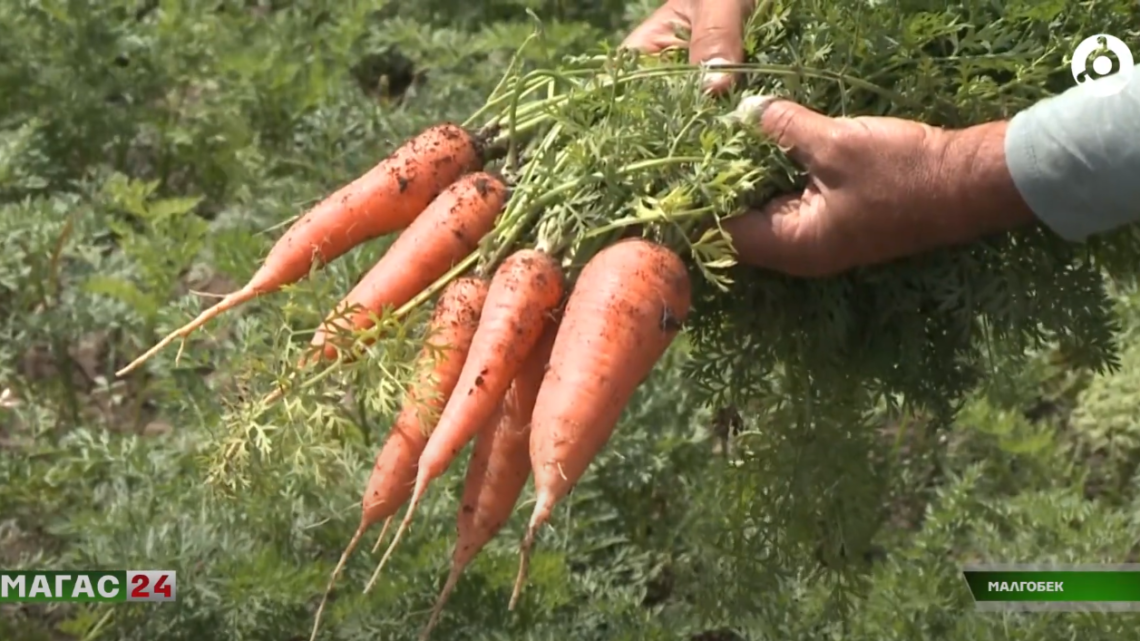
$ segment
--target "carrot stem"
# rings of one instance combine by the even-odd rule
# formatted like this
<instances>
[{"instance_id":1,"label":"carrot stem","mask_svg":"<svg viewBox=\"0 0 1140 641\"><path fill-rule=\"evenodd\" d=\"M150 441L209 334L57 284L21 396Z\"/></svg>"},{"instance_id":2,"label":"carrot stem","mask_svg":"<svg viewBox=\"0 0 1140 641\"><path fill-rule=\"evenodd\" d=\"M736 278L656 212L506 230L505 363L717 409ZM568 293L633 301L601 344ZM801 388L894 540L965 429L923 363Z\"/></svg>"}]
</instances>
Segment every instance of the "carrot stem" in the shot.
<instances>
[{"instance_id":1,"label":"carrot stem","mask_svg":"<svg viewBox=\"0 0 1140 641\"><path fill-rule=\"evenodd\" d=\"M583 234L582 239L590 239L605 235L635 225L640 225L651 222L675 221L701 217L715 210L713 206L708 206L666 215L657 215L643 218L627 217L593 229Z\"/></svg>"},{"instance_id":2,"label":"carrot stem","mask_svg":"<svg viewBox=\"0 0 1140 641\"><path fill-rule=\"evenodd\" d=\"M338 357L338 360L332 363L324 369L308 379L296 388L296 390L304 390L309 388L330 376L343 361ZM282 398L289 387L279 387L266 396L262 401L263 406L266 408Z\"/></svg>"},{"instance_id":3,"label":"carrot stem","mask_svg":"<svg viewBox=\"0 0 1140 641\"><path fill-rule=\"evenodd\" d=\"M495 105L496 101L507 82L517 70L521 63L523 53L538 36L540 32L536 31L528 35L516 50L508 66L507 70L490 94L487 102L463 123L463 127L470 127L490 109Z\"/></svg>"},{"instance_id":4,"label":"carrot stem","mask_svg":"<svg viewBox=\"0 0 1140 641\"><path fill-rule=\"evenodd\" d=\"M525 205L522 212L510 221L514 226L489 258L479 266L483 274L494 268L495 264L507 253L511 250L514 243L535 216L539 214L543 208L557 201L567 193L579 188L591 180L601 180L606 178L605 174L596 172L562 184L544 192L542 196ZM650 169L689 162L694 163L703 161L703 158L692 156L676 156L672 157L651 159L631 164L619 170L618 175L633 173Z\"/></svg>"},{"instance_id":5,"label":"carrot stem","mask_svg":"<svg viewBox=\"0 0 1140 641\"><path fill-rule=\"evenodd\" d=\"M577 85L576 90L589 95L604 89L613 90L618 85L638 81L701 72L701 65L669 64L634 70L620 76L598 75L593 68L577 69L554 74L549 70L534 70L518 79L515 84L527 85L544 76L566 79L578 75L586 76L597 83L592 86ZM746 63L717 67L728 73L772 75L790 77L807 77L835 81L878 94L898 104L913 105L912 101L898 93L869 81L838 72L804 66ZM572 90L564 93L525 105L514 105L514 92L500 96L487 102L480 111L480 115L510 100L506 113L501 113L489 122L502 124L505 119L513 125L510 135L514 136L525 129L519 124L514 122L520 114L536 113L572 100L580 94ZM553 114L545 114L527 122L528 129L554 118Z\"/></svg>"}]
</instances>

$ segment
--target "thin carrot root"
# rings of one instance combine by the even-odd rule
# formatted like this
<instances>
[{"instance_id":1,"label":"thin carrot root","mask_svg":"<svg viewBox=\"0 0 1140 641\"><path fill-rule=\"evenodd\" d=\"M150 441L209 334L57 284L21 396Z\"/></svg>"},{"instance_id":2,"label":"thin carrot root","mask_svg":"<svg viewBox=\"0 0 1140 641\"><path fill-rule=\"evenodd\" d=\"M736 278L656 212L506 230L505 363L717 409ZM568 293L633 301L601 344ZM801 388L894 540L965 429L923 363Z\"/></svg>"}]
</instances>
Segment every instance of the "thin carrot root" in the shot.
<instances>
[{"instance_id":1,"label":"thin carrot root","mask_svg":"<svg viewBox=\"0 0 1140 641\"><path fill-rule=\"evenodd\" d=\"M563 295L563 275L557 261L550 256L533 250L520 250L506 259L491 280L479 321L458 380L418 461L414 493L403 521L365 589L366 594L406 532L430 482L442 474L460 450L495 414L511 384L538 343Z\"/></svg>"},{"instance_id":2,"label":"thin carrot root","mask_svg":"<svg viewBox=\"0 0 1140 641\"><path fill-rule=\"evenodd\" d=\"M377 568L376 576L402 538L430 482L444 473L456 455L496 414L511 385L540 341L562 297L564 281L560 266L552 256L533 250L520 250L506 259L492 278L475 335L458 381L419 460L414 493L408 510L395 537Z\"/></svg>"},{"instance_id":3,"label":"thin carrot root","mask_svg":"<svg viewBox=\"0 0 1140 641\"><path fill-rule=\"evenodd\" d=\"M433 607L428 621L419 638L422 641L427 641L433 629L437 625L443 609L450 595L456 586L464 568L462 565L453 564L450 570L445 584L438 597L436 602Z\"/></svg>"},{"instance_id":4,"label":"thin carrot root","mask_svg":"<svg viewBox=\"0 0 1140 641\"><path fill-rule=\"evenodd\" d=\"M392 517L386 518L381 531L370 553L373 554L378 550L388 531L392 521Z\"/></svg>"},{"instance_id":5,"label":"thin carrot root","mask_svg":"<svg viewBox=\"0 0 1140 641\"><path fill-rule=\"evenodd\" d=\"M423 485L416 485L418 459L436 425L438 413L443 403L452 395L478 325L487 293L487 283L483 279L464 277L455 281L445 289L437 305L430 325L434 330L429 341L438 340L449 347L438 361L430 347L425 345L420 357L423 363L418 381L409 388L407 401L377 461L373 476L384 481L366 493L366 501L370 498L385 512L374 519L389 518L407 501L414 485L418 490L396 536L375 570L364 591L369 592L404 532L417 503L422 498Z\"/></svg>"},{"instance_id":6,"label":"thin carrot root","mask_svg":"<svg viewBox=\"0 0 1140 641\"><path fill-rule=\"evenodd\" d=\"M185 337L180 340L179 345L178 351L176 353L174 361L176 366L180 365L182 355L183 355L186 343L186 339Z\"/></svg>"},{"instance_id":7,"label":"thin carrot root","mask_svg":"<svg viewBox=\"0 0 1140 641\"><path fill-rule=\"evenodd\" d=\"M509 612L514 610L520 598L523 587L525 583L529 565L530 554L533 547L536 531L532 528L528 527L520 548L519 566L508 607Z\"/></svg>"},{"instance_id":8,"label":"thin carrot root","mask_svg":"<svg viewBox=\"0 0 1140 641\"><path fill-rule=\"evenodd\" d=\"M395 549L398 545L409 526L413 515L426 490L426 482L422 484L417 483L416 489L406 513L392 541L382 557L369 581L365 587L363 592L366 594L370 592L381 572L383 568L387 563Z\"/></svg>"},{"instance_id":9,"label":"thin carrot root","mask_svg":"<svg viewBox=\"0 0 1140 641\"><path fill-rule=\"evenodd\" d=\"M479 432L469 460L463 493L457 516L457 540L453 551L448 579L437 600L420 641L426 641L462 572L508 521L531 473L529 452L530 426L536 399L543 380L557 330L556 322L548 327L528 356L494 416Z\"/></svg>"},{"instance_id":10,"label":"thin carrot root","mask_svg":"<svg viewBox=\"0 0 1140 641\"><path fill-rule=\"evenodd\" d=\"M266 396L261 403L263 405L270 405L283 398L285 392L284 387L278 387L268 394Z\"/></svg>"},{"instance_id":11,"label":"thin carrot root","mask_svg":"<svg viewBox=\"0 0 1140 641\"><path fill-rule=\"evenodd\" d=\"M445 405L437 425L420 458L416 484L418 494L446 471L455 457L491 418L557 312L564 290L564 275L558 260L544 252L524 248L508 256L498 268L492 278L479 325L454 393Z\"/></svg>"},{"instance_id":12,"label":"thin carrot root","mask_svg":"<svg viewBox=\"0 0 1140 641\"><path fill-rule=\"evenodd\" d=\"M363 520L357 529L349 543L343 552L330 578L327 586L315 615L313 627L309 641L315 641L318 631L321 618L329 597L334 587L336 581L346 564L348 559L359 543L367 529L368 522Z\"/></svg>"},{"instance_id":13,"label":"thin carrot root","mask_svg":"<svg viewBox=\"0 0 1140 641\"><path fill-rule=\"evenodd\" d=\"M508 610L513 611L517 604L525 584L529 566L530 557L538 530L546 523L550 516L553 508L553 502L549 495L539 494L538 502L520 546L519 557L519 566L510 601L508 605Z\"/></svg>"},{"instance_id":14,"label":"thin carrot root","mask_svg":"<svg viewBox=\"0 0 1140 641\"><path fill-rule=\"evenodd\" d=\"M190 334L221 314L257 297L261 293L250 287L245 287L225 296L219 302L203 311L193 320L169 334L129 364L116 372L116 377L122 377L140 366L160 351L178 339L184 339Z\"/></svg>"}]
</instances>

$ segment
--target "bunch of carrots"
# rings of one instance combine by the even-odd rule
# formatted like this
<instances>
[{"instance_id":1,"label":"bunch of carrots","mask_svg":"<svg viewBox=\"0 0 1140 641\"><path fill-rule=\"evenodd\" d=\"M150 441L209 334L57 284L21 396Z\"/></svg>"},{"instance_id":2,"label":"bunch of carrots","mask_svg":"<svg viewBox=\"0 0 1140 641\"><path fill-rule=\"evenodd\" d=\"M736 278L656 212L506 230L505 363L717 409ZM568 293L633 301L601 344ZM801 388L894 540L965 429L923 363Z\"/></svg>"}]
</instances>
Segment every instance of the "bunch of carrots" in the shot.
<instances>
[{"instance_id":1,"label":"bunch of carrots","mask_svg":"<svg viewBox=\"0 0 1140 641\"><path fill-rule=\"evenodd\" d=\"M618 74L607 57L582 61L576 77L515 72L515 63L483 109L464 124L441 123L418 133L363 175L329 195L290 226L246 284L162 339L117 374L126 375L171 343L182 340L224 312L295 283L367 241L397 233L392 246L325 317L298 364L298 372L320 363L331 369L357 356L352 347L379 339L379 318L390 313L399 317L422 305L434 305L402 406L377 455L362 498L361 521L333 571L313 624L314 639L328 598L347 561L372 525L384 523L376 547L383 541L397 512L408 506L365 591L370 590L410 524L432 481L444 474L468 443L473 443L457 520L458 532L449 575L423 633L426 639L464 569L509 519L528 480L533 477L536 501L520 545L519 571L508 607L514 609L525 581L529 556L538 533L610 438L628 402L683 327L693 299L691 268L708 277L707 265L681 258L696 255L724 209L735 209L734 198L716 196L716 207L693 205L683 215L667 219L664 205L648 214L633 207L598 207L594 192L610 178L606 172L588 172L556 188L545 181L577 163L579 151L566 142L577 137L580 124L562 115L576 102L592 113L597 101L640 80L669 82L682 74L698 87L700 70L678 64ZM628 164L617 173L618 194L628 184L649 185L664 172L677 172L661 187L665 202L686 202L693 182L725 191L753 183L758 172L747 163L707 153L678 153ZM675 135L705 144L696 117ZM470 124L493 108L501 110L476 130ZM699 113L710 121L720 117L704 102ZM714 181L703 178L710 167L718 173ZM267 401L288 392L283 385ZM489 167L504 159L501 171Z\"/></svg>"},{"instance_id":2,"label":"bunch of carrots","mask_svg":"<svg viewBox=\"0 0 1140 641\"><path fill-rule=\"evenodd\" d=\"M369 590L408 526L431 481L442 475L469 442L475 442L467 469L451 573L423 634L426 638L463 569L505 524L533 472L537 501L521 545L519 575L511 601L512 609L525 579L527 559L537 532L609 439L625 406L679 331L691 305L691 278L682 257L664 244L636 236L618 239L590 256L573 280L557 256L556 243L542 236L534 247L517 247L507 242L480 262L476 251L501 221L511 190L503 176L485 170L487 136L447 122L421 132L356 181L344 186L306 213L279 239L248 283L167 337L118 373L126 374L169 343L184 337L225 311L290 284L368 240L399 231L394 244L333 311L315 334L302 365L341 357L346 345L341 338L371 327L380 312L438 294L403 407L378 453L363 495L361 521L331 577L326 598L352 552L371 525L384 522L380 543L399 508L409 505L392 542L365 590ZM321 602L312 631L315 638L325 600Z\"/></svg>"}]
</instances>

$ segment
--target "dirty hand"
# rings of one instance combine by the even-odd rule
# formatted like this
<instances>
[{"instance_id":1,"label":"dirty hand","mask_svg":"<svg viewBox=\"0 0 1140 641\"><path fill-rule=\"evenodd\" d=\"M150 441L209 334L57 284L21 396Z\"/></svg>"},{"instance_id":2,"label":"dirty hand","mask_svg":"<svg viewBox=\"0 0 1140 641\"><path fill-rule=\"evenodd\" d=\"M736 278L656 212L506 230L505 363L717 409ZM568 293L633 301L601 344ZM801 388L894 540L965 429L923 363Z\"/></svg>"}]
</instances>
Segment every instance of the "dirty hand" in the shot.
<instances>
[{"instance_id":1,"label":"dirty hand","mask_svg":"<svg viewBox=\"0 0 1140 641\"><path fill-rule=\"evenodd\" d=\"M743 60L743 28L755 5L754 0L667 0L663 5L629 34L623 43L624 47L652 54L671 47L688 48L690 64L740 64ZM720 92L732 85L733 74L712 72L706 76L705 87L712 92ZM691 33L688 43L680 38L678 32Z\"/></svg>"},{"instance_id":2,"label":"dirty hand","mask_svg":"<svg viewBox=\"0 0 1140 641\"><path fill-rule=\"evenodd\" d=\"M742 262L799 276L816 277L832 275L859 266L879 263L940 247L962 243L1032 222L1033 214L1021 198L1006 167L1004 148L1006 122L989 123L961 130L946 130L907 120L881 117L830 118L790 101L751 96L742 101L736 115L758 127L808 173L808 185L802 193L778 197L761 209L724 221Z\"/></svg>"}]
</instances>

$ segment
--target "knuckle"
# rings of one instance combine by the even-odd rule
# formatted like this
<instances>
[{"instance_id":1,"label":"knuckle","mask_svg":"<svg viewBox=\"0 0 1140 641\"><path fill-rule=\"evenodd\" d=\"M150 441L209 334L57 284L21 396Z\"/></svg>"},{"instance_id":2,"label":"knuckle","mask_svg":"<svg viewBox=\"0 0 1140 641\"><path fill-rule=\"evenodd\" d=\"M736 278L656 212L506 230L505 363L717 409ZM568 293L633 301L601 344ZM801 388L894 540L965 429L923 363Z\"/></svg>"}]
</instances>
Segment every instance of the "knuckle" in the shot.
<instances>
[{"instance_id":1,"label":"knuckle","mask_svg":"<svg viewBox=\"0 0 1140 641\"><path fill-rule=\"evenodd\" d=\"M778 103L769 107L770 129L773 138L779 146L784 147L788 145L789 139L789 132L791 132L795 117L795 112L791 109L787 109Z\"/></svg>"},{"instance_id":2,"label":"knuckle","mask_svg":"<svg viewBox=\"0 0 1140 641\"><path fill-rule=\"evenodd\" d=\"M864 145L869 133L866 123L858 119L847 117L842 117L835 120L837 126L830 128L827 135L829 139L830 146L837 151L845 151L857 149Z\"/></svg>"},{"instance_id":3,"label":"knuckle","mask_svg":"<svg viewBox=\"0 0 1140 641\"><path fill-rule=\"evenodd\" d=\"M812 158L819 168L836 168L852 162L852 158L856 158L866 154L866 134L862 127L855 121L844 118L836 118L833 126L827 127L819 131L820 135L812 149Z\"/></svg>"},{"instance_id":4,"label":"knuckle","mask_svg":"<svg viewBox=\"0 0 1140 641\"><path fill-rule=\"evenodd\" d=\"M706 25L693 33L691 43L693 48L704 52L704 58L712 57L718 54L722 55L727 52L720 50L726 48L727 42L730 38L730 33L728 29L721 25Z\"/></svg>"}]
</instances>

